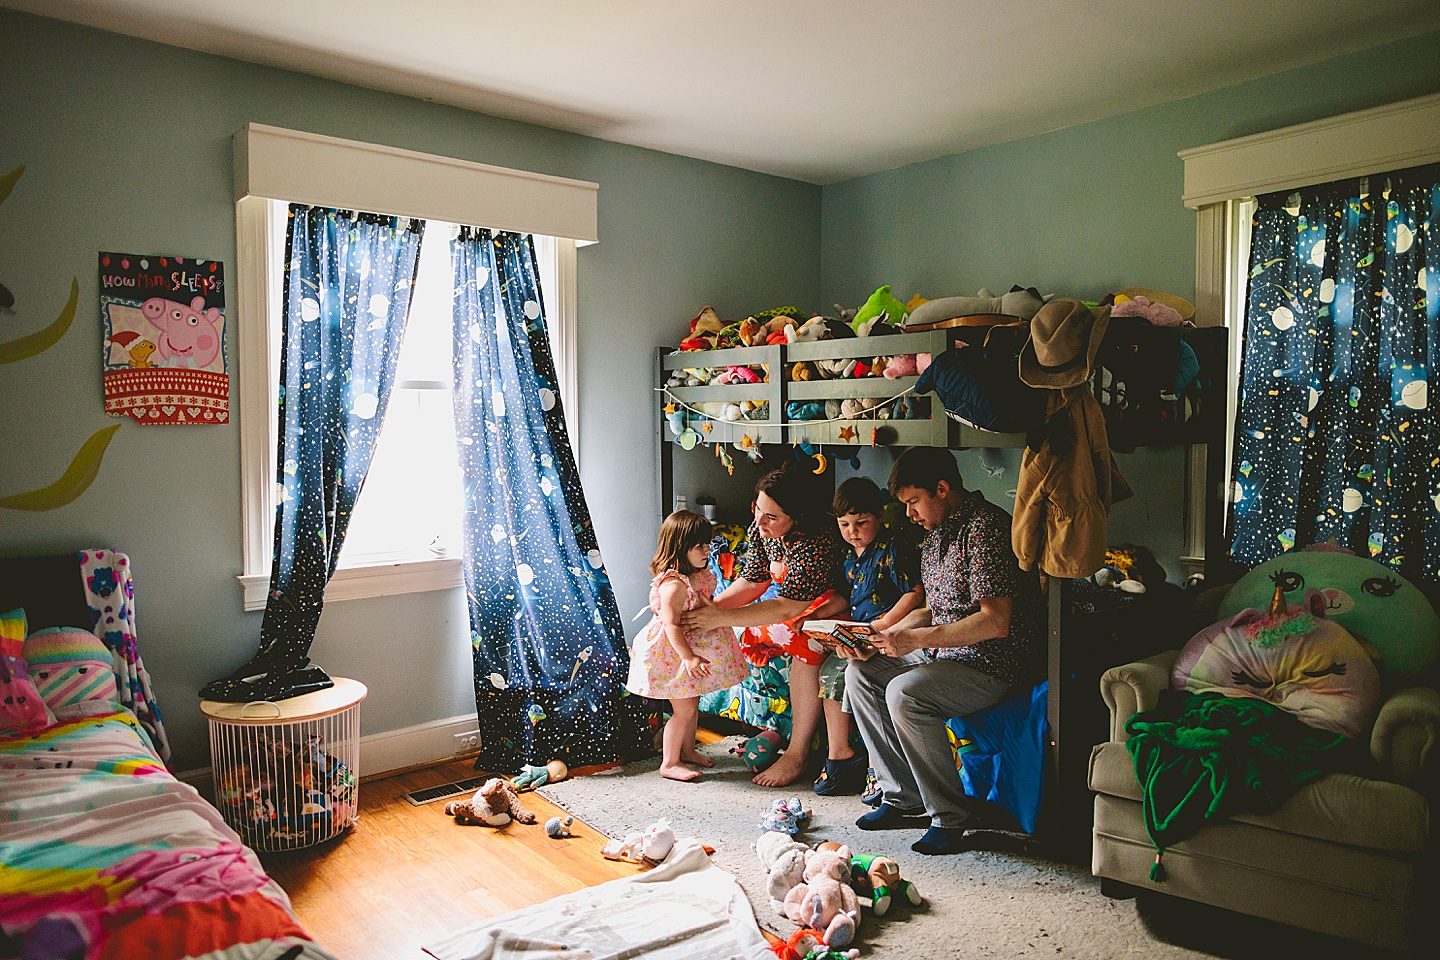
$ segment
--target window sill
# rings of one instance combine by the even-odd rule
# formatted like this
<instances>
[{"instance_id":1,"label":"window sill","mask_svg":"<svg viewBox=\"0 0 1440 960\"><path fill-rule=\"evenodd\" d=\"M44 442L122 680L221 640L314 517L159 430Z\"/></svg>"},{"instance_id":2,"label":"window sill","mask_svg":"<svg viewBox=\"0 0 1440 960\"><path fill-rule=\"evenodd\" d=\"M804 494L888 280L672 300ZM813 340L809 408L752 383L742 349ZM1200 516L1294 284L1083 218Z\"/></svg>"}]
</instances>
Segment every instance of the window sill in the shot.
<instances>
[{"instance_id":1,"label":"window sill","mask_svg":"<svg viewBox=\"0 0 1440 960\"><path fill-rule=\"evenodd\" d=\"M338 569L327 585L325 599L327 603L347 600L451 589L465 586L460 558L448 558L352 567ZM265 608L270 579L269 573L236 577L243 589L243 606L246 611L257 611Z\"/></svg>"}]
</instances>

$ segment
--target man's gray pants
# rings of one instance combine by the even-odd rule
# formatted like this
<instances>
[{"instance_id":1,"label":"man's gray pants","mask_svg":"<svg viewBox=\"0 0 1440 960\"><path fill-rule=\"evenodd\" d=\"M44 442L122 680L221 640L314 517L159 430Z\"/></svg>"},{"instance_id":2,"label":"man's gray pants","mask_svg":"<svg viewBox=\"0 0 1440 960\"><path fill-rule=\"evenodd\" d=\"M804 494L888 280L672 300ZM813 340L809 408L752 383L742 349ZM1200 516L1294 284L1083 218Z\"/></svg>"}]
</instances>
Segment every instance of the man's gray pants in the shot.
<instances>
[{"instance_id":1,"label":"man's gray pants","mask_svg":"<svg viewBox=\"0 0 1440 960\"><path fill-rule=\"evenodd\" d=\"M963 791L943 721L949 718L967 716L1001 701L1011 686L956 660L931 660L922 649L898 658L877 654L867 661L851 660L846 671L846 693L856 722L870 752L870 761L883 792L884 801L901 810L914 811L923 807L935 827L962 828L976 804Z\"/></svg>"}]
</instances>

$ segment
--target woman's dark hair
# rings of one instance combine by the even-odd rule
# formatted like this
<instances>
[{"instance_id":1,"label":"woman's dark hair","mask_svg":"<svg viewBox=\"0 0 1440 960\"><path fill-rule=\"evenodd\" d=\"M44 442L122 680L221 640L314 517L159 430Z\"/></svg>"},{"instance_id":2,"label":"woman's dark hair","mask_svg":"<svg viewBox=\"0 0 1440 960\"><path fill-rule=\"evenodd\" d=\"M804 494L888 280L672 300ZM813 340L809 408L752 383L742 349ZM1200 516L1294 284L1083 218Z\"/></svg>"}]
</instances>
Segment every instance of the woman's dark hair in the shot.
<instances>
[{"instance_id":1,"label":"woman's dark hair","mask_svg":"<svg viewBox=\"0 0 1440 960\"><path fill-rule=\"evenodd\" d=\"M673 569L687 576L700 569L691 566L686 556L689 550L697 545L708 544L713 536L713 524L703 516L686 510L681 510L670 514L662 524L657 541L657 548L650 565L652 575L657 576L666 570Z\"/></svg>"},{"instance_id":2,"label":"woman's dark hair","mask_svg":"<svg viewBox=\"0 0 1440 960\"><path fill-rule=\"evenodd\" d=\"M755 494L764 493L776 502L792 520L797 528L811 533L819 528L820 521L824 514L823 506L816 507L819 495L815 488L813 479L792 461L765 475L756 483Z\"/></svg>"},{"instance_id":3,"label":"woman's dark hair","mask_svg":"<svg viewBox=\"0 0 1440 960\"><path fill-rule=\"evenodd\" d=\"M885 495L873 481L864 477L853 477L841 483L837 489L832 504L832 512L837 518L850 514L869 514L878 518L882 516L886 500Z\"/></svg>"},{"instance_id":4,"label":"woman's dark hair","mask_svg":"<svg viewBox=\"0 0 1440 960\"><path fill-rule=\"evenodd\" d=\"M939 481L945 480L952 490L961 491L963 487L958 468L953 455L949 449L936 447L912 447L904 452L894 465L888 481L888 490L892 496L898 496L898 491L906 487L921 489L932 495L936 493Z\"/></svg>"}]
</instances>

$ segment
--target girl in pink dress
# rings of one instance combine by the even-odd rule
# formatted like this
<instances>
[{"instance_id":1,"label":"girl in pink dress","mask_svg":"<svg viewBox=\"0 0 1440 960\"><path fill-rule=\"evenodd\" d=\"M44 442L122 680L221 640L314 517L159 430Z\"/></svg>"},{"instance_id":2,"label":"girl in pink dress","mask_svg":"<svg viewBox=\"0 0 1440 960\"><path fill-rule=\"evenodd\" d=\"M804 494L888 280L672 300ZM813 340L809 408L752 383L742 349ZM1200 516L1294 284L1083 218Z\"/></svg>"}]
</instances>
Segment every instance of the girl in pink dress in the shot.
<instances>
[{"instance_id":1,"label":"girl in pink dress","mask_svg":"<svg viewBox=\"0 0 1440 960\"><path fill-rule=\"evenodd\" d=\"M684 782L699 780L701 773L685 764L710 767L713 761L697 752L695 742L700 694L725 689L743 680L749 672L732 629L721 627L701 632L683 630L680 624L683 614L713 600L716 581L707 564L713 525L700 515L685 510L673 512L662 524L650 569L653 575L649 605L655 615L634 643L626 688L634 694L671 701L672 715L663 732L661 776Z\"/></svg>"}]
</instances>

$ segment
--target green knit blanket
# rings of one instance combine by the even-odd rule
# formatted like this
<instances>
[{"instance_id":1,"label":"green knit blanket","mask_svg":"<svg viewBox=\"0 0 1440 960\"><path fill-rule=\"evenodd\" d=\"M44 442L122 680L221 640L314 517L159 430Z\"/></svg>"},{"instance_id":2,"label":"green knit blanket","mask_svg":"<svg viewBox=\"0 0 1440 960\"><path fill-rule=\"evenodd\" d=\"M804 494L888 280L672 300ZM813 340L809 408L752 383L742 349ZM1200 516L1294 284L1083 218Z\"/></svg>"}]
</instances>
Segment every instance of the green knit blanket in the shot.
<instances>
[{"instance_id":1,"label":"green knit blanket","mask_svg":"<svg viewBox=\"0 0 1440 960\"><path fill-rule=\"evenodd\" d=\"M1128 746L1144 796L1143 809L1146 828L1158 852L1150 878L1158 882L1164 879L1161 857L1166 848L1199 832L1205 824L1245 812L1266 813L1275 810L1303 784L1353 763L1353 747L1345 736L1306 725L1295 716L1266 701L1253 698L1165 691L1156 710L1138 713L1127 722Z\"/></svg>"}]
</instances>

